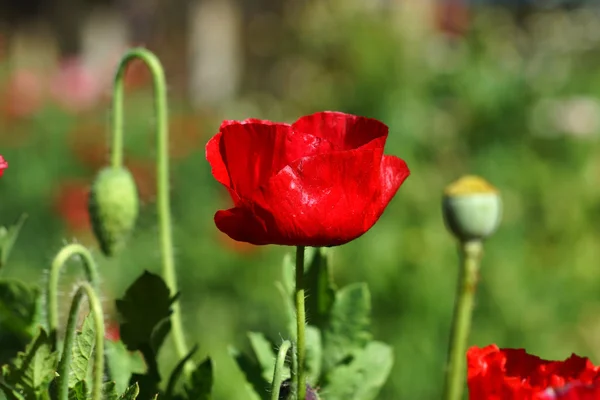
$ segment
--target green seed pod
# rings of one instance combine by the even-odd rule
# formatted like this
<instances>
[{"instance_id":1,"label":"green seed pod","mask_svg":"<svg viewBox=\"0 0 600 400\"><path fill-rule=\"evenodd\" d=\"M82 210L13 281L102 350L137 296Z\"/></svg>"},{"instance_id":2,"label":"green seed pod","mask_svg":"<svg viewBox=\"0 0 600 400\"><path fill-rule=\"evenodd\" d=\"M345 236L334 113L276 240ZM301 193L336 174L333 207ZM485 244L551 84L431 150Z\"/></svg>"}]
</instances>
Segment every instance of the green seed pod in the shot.
<instances>
[{"instance_id":1,"label":"green seed pod","mask_svg":"<svg viewBox=\"0 0 600 400\"><path fill-rule=\"evenodd\" d=\"M475 176L466 176L449 185L445 190L442 204L444 220L449 230L461 241L476 240L481 240L485 239L495 232L499 225L502 213L502 202L498 190L482 178Z\"/></svg>"},{"instance_id":2,"label":"green seed pod","mask_svg":"<svg viewBox=\"0 0 600 400\"><path fill-rule=\"evenodd\" d=\"M92 186L88 204L93 230L103 252L106 256L112 256L124 246L135 225L139 210L139 199L136 185L132 175L127 169L120 167L106 167L99 172Z\"/></svg>"}]
</instances>

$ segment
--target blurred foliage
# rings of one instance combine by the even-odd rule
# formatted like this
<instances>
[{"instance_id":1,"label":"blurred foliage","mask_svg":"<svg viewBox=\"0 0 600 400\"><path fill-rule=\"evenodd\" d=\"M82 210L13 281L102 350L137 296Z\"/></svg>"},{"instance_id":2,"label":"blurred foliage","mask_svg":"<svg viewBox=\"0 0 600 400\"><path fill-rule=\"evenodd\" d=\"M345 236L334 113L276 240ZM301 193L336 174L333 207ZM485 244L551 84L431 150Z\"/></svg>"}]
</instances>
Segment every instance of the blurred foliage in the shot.
<instances>
[{"instance_id":1,"label":"blurred foliage","mask_svg":"<svg viewBox=\"0 0 600 400\"><path fill-rule=\"evenodd\" d=\"M544 358L564 358L574 351L600 363L600 267L600 98L600 16L593 8L533 13L517 23L505 10L486 7L469 10L468 26L461 35L440 31L427 6L367 11L348 1L310 2L305 8L290 8L283 17L284 32L269 39L277 42L275 61L259 74L269 79L268 93L250 85L234 100L212 111L191 111L183 101L172 99L172 196L182 308L189 342L199 343L198 361L209 352L215 361L215 399L243 399L242 376L227 352L227 345L247 346L246 331L262 331L275 338L285 331L285 312L274 284L280 277L280 260L285 250L274 246L257 248L232 242L217 231L211 218L217 209L228 207L227 193L212 179L202 146L217 129L220 120L251 117L291 121L304 114L327 108L378 118L390 126L387 152L404 158L413 172L376 226L362 238L333 251L334 277L342 286L356 281L367 281L372 295L374 337L393 345L395 363L380 399L435 399L440 396L457 272L456 245L443 226L440 205L443 186L465 173L482 175L501 190L506 211L499 231L486 245L471 343L525 348ZM97 169L108 159L106 143L108 103L104 101L91 111L73 114L48 101L25 119L4 111L0 127L1 152L11 164L0 184L1 224L7 225L25 211L30 216L1 275L36 280L64 241L73 238L95 247L85 215L85 193ZM126 116L126 153L142 193L141 219L129 247L115 260L104 259L97 250L107 305L111 305L143 270L159 271L154 201L154 152L150 89L142 87L128 93ZM162 356L171 370L177 361L168 342ZM65 276L64 291L69 293L69 282L78 278ZM250 64L247 74L250 82L255 72ZM8 69L3 67L5 82L9 79Z\"/></svg>"}]
</instances>

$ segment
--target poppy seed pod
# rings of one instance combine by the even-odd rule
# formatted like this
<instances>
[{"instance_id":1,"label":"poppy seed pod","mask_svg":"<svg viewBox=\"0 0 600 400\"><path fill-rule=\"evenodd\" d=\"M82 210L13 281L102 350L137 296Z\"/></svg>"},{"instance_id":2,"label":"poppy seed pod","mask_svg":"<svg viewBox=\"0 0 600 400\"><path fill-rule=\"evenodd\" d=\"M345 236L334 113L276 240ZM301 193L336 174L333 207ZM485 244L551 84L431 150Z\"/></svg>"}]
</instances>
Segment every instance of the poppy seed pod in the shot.
<instances>
[{"instance_id":1,"label":"poppy seed pod","mask_svg":"<svg viewBox=\"0 0 600 400\"><path fill-rule=\"evenodd\" d=\"M449 230L459 239L463 241L472 240L482 240L494 233L500 223L502 211L502 202L498 190L482 178L475 176L465 176L447 186L444 192L442 204L444 220Z\"/></svg>"},{"instance_id":2,"label":"poppy seed pod","mask_svg":"<svg viewBox=\"0 0 600 400\"><path fill-rule=\"evenodd\" d=\"M134 228L139 210L139 200L136 185L133 177L127 169L120 167L108 167L101 170L97 176L92 186L88 202L89 212L94 233L98 240L102 251L108 256L112 256L122 247Z\"/></svg>"}]
</instances>

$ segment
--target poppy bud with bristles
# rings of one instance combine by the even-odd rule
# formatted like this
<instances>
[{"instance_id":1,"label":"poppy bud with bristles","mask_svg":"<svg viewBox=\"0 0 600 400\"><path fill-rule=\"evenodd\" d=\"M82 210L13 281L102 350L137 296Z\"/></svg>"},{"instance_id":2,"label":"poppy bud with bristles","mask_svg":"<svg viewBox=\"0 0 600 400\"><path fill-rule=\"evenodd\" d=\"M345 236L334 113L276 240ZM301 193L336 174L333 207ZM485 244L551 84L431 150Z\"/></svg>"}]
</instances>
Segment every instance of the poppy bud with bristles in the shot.
<instances>
[{"instance_id":1,"label":"poppy bud with bristles","mask_svg":"<svg viewBox=\"0 0 600 400\"><path fill-rule=\"evenodd\" d=\"M89 212L94 233L99 242L102 252L108 256L112 256L124 246L135 225L139 210L139 201L137 189L134 178L128 170L122 167L106 167L99 172L92 186L88 202Z\"/></svg>"},{"instance_id":2,"label":"poppy bud with bristles","mask_svg":"<svg viewBox=\"0 0 600 400\"><path fill-rule=\"evenodd\" d=\"M498 190L482 178L475 176L465 176L448 186L445 190L442 204L444 219L449 230L461 241L478 240L485 239L495 232L500 223L502 211L502 202Z\"/></svg>"}]
</instances>

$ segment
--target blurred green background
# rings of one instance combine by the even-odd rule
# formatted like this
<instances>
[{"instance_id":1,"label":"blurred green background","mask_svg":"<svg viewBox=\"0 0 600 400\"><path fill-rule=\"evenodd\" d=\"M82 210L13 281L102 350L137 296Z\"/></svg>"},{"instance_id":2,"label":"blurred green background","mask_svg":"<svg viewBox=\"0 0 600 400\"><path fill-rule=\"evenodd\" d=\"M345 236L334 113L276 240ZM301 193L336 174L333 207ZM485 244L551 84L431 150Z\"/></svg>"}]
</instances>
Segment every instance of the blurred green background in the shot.
<instances>
[{"instance_id":1,"label":"blurred green background","mask_svg":"<svg viewBox=\"0 0 600 400\"><path fill-rule=\"evenodd\" d=\"M86 194L96 171L108 160L111 74L120 54L129 45L145 44L163 59L170 84L172 179L172 200L179 285L188 341L200 343L199 359L208 353L216 358L217 399L246 399L240 373L228 355L228 345L247 348L246 330L260 330L276 341L285 333L284 311L274 284L280 278L282 257L289 249L273 246L255 247L230 241L213 224L214 211L231 205L224 190L212 179L203 144L217 131L221 120L252 117L292 122L299 116L321 110L337 110L380 119L391 127L386 152L405 159L412 173L375 227L362 237L333 251L335 278L339 284L365 280L373 295L375 337L394 345L396 361L380 399L436 399L440 396L457 273L456 244L443 226L440 203L443 187L465 173L480 174L501 190L505 208L502 226L486 244L471 340L471 344L522 347L542 357L562 359L575 352L600 363L600 9L592 4L557 4L543 8L521 2L470 5L465 1L404 0L262 1L204 0L181 2L156 2L155 8L137 14L121 4L88 4L75 14L74 33L66 35L41 10L21 13L2 25L0 73L0 152L11 165L0 182L1 224L9 224L23 212L30 214L8 265L1 274L44 284L45 270L63 243L76 240L92 247L100 265L107 313L111 315L113 302L144 269L160 272L156 214L152 91L143 66L133 66L127 74L126 159L139 185L144 205L137 230L127 249L115 259L105 259L98 250L87 221ZM66 321L67 296L79 275L75 262L63 282L63 317ZM176 361L170 345L161 355L168 371Z\"/></svg>"}]
</instances>

